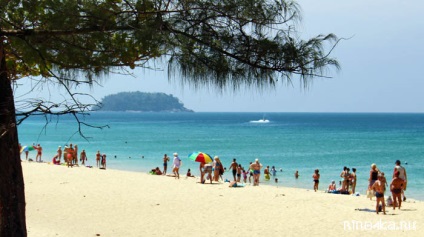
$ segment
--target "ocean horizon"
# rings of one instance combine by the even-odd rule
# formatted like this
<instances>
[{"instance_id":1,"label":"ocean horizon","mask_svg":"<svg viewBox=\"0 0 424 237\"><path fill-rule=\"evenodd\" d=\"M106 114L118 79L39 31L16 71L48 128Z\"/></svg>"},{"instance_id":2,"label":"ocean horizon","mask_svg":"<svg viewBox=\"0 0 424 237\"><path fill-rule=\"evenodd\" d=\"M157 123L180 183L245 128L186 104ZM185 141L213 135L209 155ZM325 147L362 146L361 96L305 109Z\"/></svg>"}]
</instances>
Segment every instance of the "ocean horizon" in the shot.
<instances>
[{"instance_id":1,"label":"ocean horizon","mask_svg":"<svg viewBox=\"0 0 424 237\"><path fill-rule=\"evenodd\" d=\"M332 180L340 181L340 174L344 166L357 169L358 180L356 191L365 196L371 163L375 163L386 176L390 183L395 161L400 159L407 171L408 181L407 197L424 201L424 191L422 187L424 180L423 168L424 114L420 113L315 113L237 112L152 113L124 112L93 112L88 116L81 117L82 122L95 126L109 126L102 129L83 126L82 131L86 139L78 135L78 124L71 116L51 117L47 119L39 117L30 117L18 126L19 142L24 145L40 144L43 148L43 161L50 162L59 145L63 147L72 143L78 145L79 151L86 150L89 165L95 165L95 154L98 150L107 155L107 168L136 172L147 172L156 167L162 168L162 156L167 153L170 158L175 151L184 162L180 172L184 177L189 167L194 175L198 175L198 164L188 159L189 154L200 151L219 157L227 169L234 158L245 168L258 157L263 166L274 166L281 171L277 172L278 183L266 181L261 176L261 184L313 189L312 176L314 169L320 169L320 190L325 190ZM262 118L269 119L269 123L252 123ZM231 172L225 172L224 178L231 179ZM297 169L301 177L294 179L294 173ZM31 151L29 157L35 159L35 152ZM21 153L21 159L25 159L25 155ZM172 165L167 169L170 174Z\"/></svg>"}]
</instances>

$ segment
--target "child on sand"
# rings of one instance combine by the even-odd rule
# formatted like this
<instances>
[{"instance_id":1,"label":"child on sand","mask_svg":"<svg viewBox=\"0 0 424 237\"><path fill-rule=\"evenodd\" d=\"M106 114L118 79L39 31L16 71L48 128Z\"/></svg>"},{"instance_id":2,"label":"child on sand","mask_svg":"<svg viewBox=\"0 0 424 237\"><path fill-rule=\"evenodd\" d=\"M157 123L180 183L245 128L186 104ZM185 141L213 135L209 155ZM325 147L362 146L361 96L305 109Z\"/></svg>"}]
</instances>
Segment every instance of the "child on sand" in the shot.
<instances>
[{"instance_id":1,"label":"child on sand","mask_svg":"<svg viewBox=\"0 0 424 237\"><path fill-rule=\"evenodd\" d=\"M316 192L318 190L319 180L320 176L319 171L320 170L316 169L312 177L314 182L314 191Z\"/></svg>"}]
</instances>

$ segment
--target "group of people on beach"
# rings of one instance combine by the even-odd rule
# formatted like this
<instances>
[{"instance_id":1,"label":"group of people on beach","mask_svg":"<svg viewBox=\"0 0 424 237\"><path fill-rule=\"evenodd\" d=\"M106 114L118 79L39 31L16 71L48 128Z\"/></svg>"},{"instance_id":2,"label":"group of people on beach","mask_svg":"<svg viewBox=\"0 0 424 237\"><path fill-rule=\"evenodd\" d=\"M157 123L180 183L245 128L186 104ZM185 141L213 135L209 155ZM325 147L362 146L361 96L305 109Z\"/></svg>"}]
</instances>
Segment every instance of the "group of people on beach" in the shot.
<instances>
[{"instance_id":1,"label":"group of people on beach","mask_svg":"<svg viewBox=\"0 0 424 237\"><path fill-rule=\"evenodd\" d=\"M250 168L246 169L240 164L237 162L235 157L232 162L228 168L231 172L233 177L233 181L225 180L231 183L247 183L248 179L250 184L253 177L253 185L258 187L260 180L260 176L263 165L260 163L257 157L254 162L250 162L248 166ZM223 175L228 169L224 166L219 157L215 156L213 159L213 162L207 163L203 162L199 162L200 181L203 185L208 179L210 183L214 182L224 181ZM172 171L174 175L168 175L167 172L168 163L170 162L170 158L165 153L162 159L163 161L163 170L160 170L159 167L153 168L149 173L157 175L166 175L174 177L179 180L179 171L182 164L182 160L178 157L178 153L173 153L174 157L172 163L173 167ZM270 180L270 175L276 176L277 171L274 165L271 169L267 166L264 171L265 180ZM190 169L188 169L186 177L194 177L192 174ZM274 181L278 182L277 177Z\"/></svg>"},{"instance_id":2,"label":"group of people on beach","mask_svg":"<svg viewBox=\"0 0 424 237\"><path fill-rule=\"evenodd\" d=\"M337 188L335 180L332 180L327 189L326 192L330 193L351 194L355 194L356 190L357 177L356 174L356 168L352 168L352 172L350 172L350 168L349 168L345 166L342 171L340 175L341 180L339 181L340 188Z\"/></svg>"},{"instance_id":3,"label":"group of people on beach","mask_svg":"<svg viewBox=\"0 0 424 237\"><path fill-rule=\"evenodd\" d=\"M386 204L384 195L387 187L389 187L392 195L388 197L388 204L392 204L394 211L397 206L400 210L402 201L406 201L406 197L404 193L406 191L407 183L407 177L406 170L401 164L401 160L396 160L394 170L393 169L392 181L388 184L384 175L384 173L377 168L376 164L372 164L371 167L369 180L368 193L370 200L375 194L376 200L376 210L377 214L382 211L386 215L385 208Z\"/></svg>"},{"instance_id":4,"label":"group of people on beach","mask_svg":"<svg viewBox=\"0 0 424 237\"><path fill-rule=\"evenodd\" d=\"M93 167L87 164L88 158L85 150L84 149L78 154L78 144L73 145L71 142L68 147L67 145L62 149L59 145L56 154L52 159L51 163L55 165L60 165L62 160L66 163L67 167L79 166L79 162L81 162L81 165L88 167ZM96 162L97 168L106 169L106 154L101 154L100 151L97 151L96 156ZM31 147L38 152L35 159L36 162L42 162L42 155L43 149L40 144L34 145ZM19 144L20 153L25 152L25 156L27 161L32 161L32 159L28 158L29 153L29 149L25 148L22 148L21 144Z\"/></svg>"}]
</instances>

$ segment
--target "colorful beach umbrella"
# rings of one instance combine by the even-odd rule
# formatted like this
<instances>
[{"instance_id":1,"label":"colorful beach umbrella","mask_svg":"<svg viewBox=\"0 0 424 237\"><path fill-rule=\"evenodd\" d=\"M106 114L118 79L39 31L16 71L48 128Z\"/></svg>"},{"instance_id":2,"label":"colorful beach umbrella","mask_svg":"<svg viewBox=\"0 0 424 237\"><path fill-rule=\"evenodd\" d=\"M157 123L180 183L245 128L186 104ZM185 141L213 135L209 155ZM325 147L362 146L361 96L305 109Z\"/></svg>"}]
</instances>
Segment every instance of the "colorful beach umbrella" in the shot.
<instances>
[{"instance_id":1,"label":"colorful beach umbrella","mask_svg":"<svg viewBox=\"0 0 424 237\"><path fill-rule=\"evenodd\" d=\"M24 146L22 147L21 148L20 153L24 152L25 151L31 151L36 149L32 146Z\"/></svg>"},{"instance_id":2,"label":"colorful beach umbrella","mask_svg":"<svg viewBox=\"0 0 424 237\"><path fill-rule=\"evenodd\" d=\"M213 162L213 158L209 155L207 153L199 152L194 152L187 157L190 157L188 158L197 162L209 163Z\"/></svg>"}]
</instances>

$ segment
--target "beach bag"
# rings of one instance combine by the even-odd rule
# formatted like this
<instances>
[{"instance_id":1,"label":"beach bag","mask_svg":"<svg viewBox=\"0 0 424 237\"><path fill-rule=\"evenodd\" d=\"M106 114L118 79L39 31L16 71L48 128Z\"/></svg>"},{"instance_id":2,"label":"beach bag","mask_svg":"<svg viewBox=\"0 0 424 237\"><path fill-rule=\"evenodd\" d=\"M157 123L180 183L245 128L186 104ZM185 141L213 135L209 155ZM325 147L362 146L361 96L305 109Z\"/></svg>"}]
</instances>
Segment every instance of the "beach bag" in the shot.
<instances>
[{"instance_id":1,"label":"beach bag","mask_svg":"<svg viewBox=\"0 0 424 237\"><path fill-rule=\"evenodd\" d=\"M367 197L367 198L371 198L375 196L374 192L375 191L371 190L368 189L366 193Z\"/></svg>"}]
</instances>

